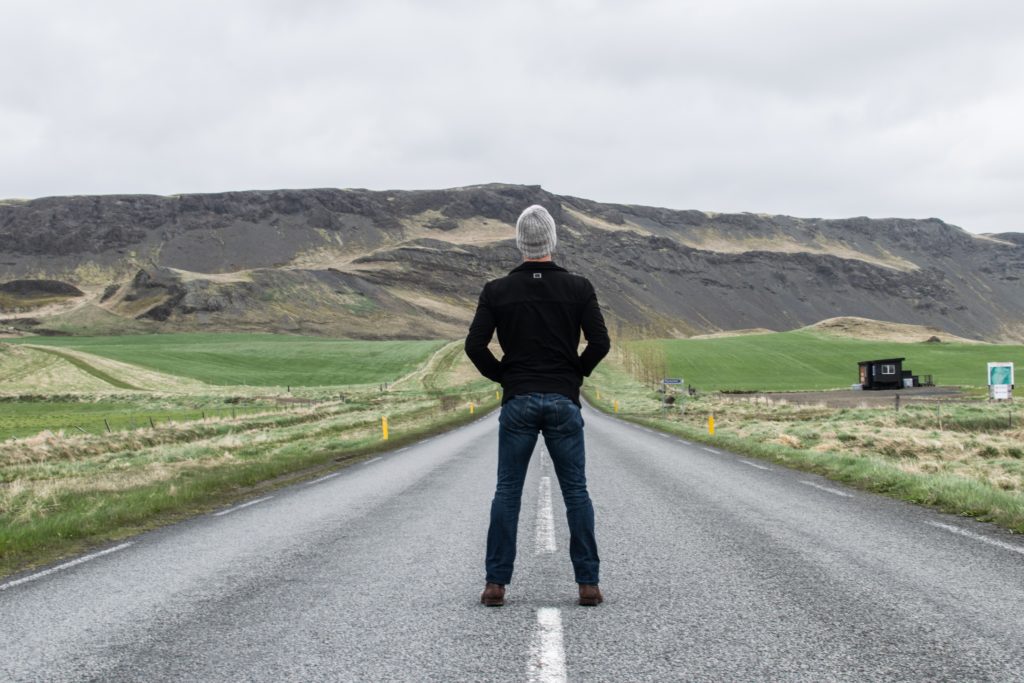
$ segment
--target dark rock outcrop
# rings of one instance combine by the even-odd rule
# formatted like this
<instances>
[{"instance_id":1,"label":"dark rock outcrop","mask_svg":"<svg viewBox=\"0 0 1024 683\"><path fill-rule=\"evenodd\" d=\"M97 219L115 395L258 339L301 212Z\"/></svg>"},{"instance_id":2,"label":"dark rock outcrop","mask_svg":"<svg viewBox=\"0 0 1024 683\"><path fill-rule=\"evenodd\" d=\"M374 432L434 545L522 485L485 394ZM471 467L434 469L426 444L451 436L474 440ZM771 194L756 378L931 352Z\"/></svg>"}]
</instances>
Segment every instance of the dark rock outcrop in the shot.
<instances>
[{"instance_id":1,"label":"dark rock outcrop","mask_svg":"<svg viewBox=\"0 0 1024 683\"><path fill-rule=\"evenodd\" d=\"M25 297L61 296L66 297L79 297L85 295L80 289L66 282L51 280L28 279L14 280L0 284L0 292Z\"/></svg>"}]
</instances>

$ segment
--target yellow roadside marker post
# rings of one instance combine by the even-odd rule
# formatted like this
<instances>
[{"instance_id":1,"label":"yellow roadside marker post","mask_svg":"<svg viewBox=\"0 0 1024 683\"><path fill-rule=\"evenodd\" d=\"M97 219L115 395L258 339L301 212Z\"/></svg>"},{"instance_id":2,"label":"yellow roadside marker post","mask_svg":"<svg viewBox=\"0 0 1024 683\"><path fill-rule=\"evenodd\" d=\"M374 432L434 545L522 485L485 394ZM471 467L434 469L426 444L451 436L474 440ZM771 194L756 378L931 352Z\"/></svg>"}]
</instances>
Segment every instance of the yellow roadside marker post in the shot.
<instances>
[{"instance_id":1,"label":"yellow roadside marker post","mask_svg":"<svg viewBox=\"0 0 1024 683\"><path fill-rule=\"evenodd\" d=\"M708 428L709 434L713 436L715 432L715 420L713 414L708 417Z\"/></svg>"},{"instance_id":2,"label":"yellow roadside marker post","mask_svg":"<svg viewBox=\"0 0 1024 683\"><path fill-rule=\"evenodd\" d=\"M599 389L597 390L596 391L596 399L599 400L601 399L601 394Z\"/></svg>"},{"instance_id":3,"label":"yellow roadside marker post","mask_svg":"<svg viewBox=\"0 0 1024 683\"><path fill-rule=\"evenodd\" d=\"M619 403L616 399L613 403L614 410L615 414L619 412Z\"/></svg>"},{"instance_id":4,"label":"yellow roadside marker post","mask_svg":"<svg viewBox=\"0 0 1024 683\"><path fill-rule=\"evenodd\" d=\"M382 416L382 440L387 441L389 437L388 424L388 420L387 416Z\"/></svg>"},{"instance_id":5,"label":"yellow roadside marker post","mask_svg":"<svg viewBox=\"0 0 1024 683\"><path fill-rule=\"evenodd\" d=\"M469 405L469 410L470 414L474 414L475 410L475 406L473 402L470 402Z\"/></svg>"}]
</instances>

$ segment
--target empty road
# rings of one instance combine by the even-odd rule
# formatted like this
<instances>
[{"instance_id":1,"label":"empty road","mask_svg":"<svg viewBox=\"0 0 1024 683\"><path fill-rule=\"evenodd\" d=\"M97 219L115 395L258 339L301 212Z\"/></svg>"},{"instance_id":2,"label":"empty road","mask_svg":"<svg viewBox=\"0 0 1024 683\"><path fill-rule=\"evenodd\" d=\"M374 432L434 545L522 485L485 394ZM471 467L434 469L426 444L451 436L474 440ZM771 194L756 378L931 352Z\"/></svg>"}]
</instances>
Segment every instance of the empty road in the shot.
<instances>
[{"instance_id":1,"label":"empty road","mask_svg":"<svg viewBox=\"0 0 1024 683\"><path fill-rule=\"evenodd\" d=\"M644 430L586 408L589 480L597 515L605 604L596 608L576 607L564 511L550 463L540 441L525 488L516 576L505 608L484 608L477 599L483 586L483 549L496 460L496 414L440 437L357 464L330 476L143 535L66 564L0 581L0 681L623 681L1024 680L1024 541L989 527L850 489L825 480Z\"/></svg>"}]
</instances>

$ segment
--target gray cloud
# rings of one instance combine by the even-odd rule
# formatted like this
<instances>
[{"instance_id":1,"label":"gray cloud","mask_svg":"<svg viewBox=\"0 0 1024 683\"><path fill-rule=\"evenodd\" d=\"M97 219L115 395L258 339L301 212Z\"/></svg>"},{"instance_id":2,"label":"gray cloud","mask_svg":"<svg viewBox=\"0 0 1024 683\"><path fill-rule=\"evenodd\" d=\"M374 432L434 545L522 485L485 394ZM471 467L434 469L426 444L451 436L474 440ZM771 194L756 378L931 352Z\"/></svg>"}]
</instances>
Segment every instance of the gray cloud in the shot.
<instances>
[{"instance_id":1,"label":"gray cloud","mask_svg":"<svg viewBox=\"0 0 1024 683\"><path fill-rule=\"evenodd\" d=\"M6 2L0 33L0 197L133 192L166 193L284 187L433 188L493 181L541 183L552 191L603 200L722 211L745 210L808 216L937 216L977 232L1024 230L1024 136L1018 123L1024 108L1024 5L1013 2L792 0L707 3L666 1L380 2L288 1L72 2Z\"/></svg>"}]
</instances>

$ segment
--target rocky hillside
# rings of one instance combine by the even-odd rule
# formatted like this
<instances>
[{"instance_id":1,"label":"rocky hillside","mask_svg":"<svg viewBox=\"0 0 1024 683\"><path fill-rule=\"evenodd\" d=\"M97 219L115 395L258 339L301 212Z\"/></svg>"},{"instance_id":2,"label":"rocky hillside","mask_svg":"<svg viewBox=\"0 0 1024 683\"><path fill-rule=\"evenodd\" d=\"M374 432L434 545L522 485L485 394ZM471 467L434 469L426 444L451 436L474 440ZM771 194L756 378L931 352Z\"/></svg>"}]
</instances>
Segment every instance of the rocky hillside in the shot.
<instances>
[{"instance_id":1,"label":"rocky hillside","mask_svg":"<svg viewBox=\"0 0 1024 683\"><path fill-rule=\"evenodd\" d=\"M960 336L993 340L1024 340L1024 234L976 236L936 219L808 219L756 214L724 214L608 204L550 193L536 186L487 185L437 191L293 190L170 196L83 196L0 202L0 326L47 333L101 333L156 330L229 329L329 334L360 338L461 337L483 281L502 275L518 263L513 226L518 213L532 202L548 206L560 227L557 261L593 280L613 329L622 335L688 335L743 328L793 329L836 316L852 316L932 326Z\"/></svg>"}]
</instances>

